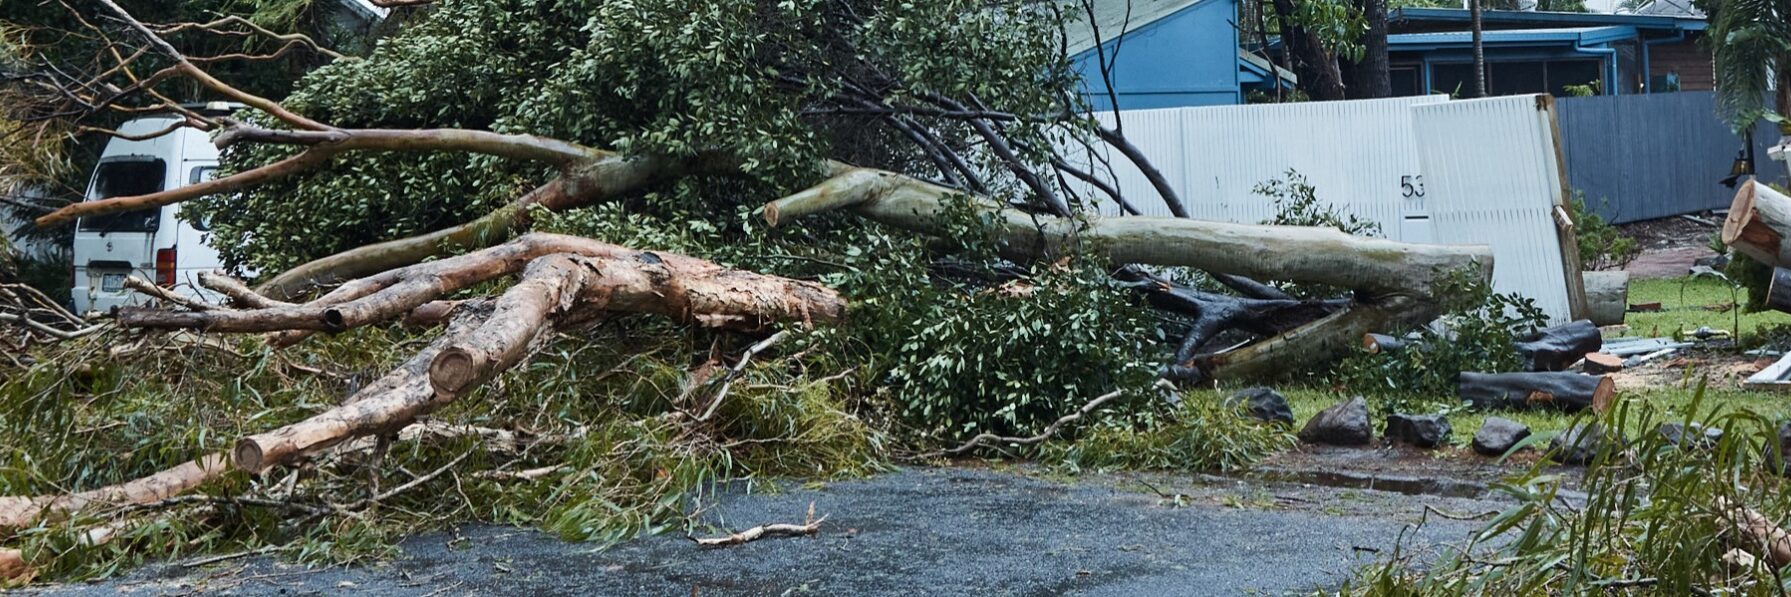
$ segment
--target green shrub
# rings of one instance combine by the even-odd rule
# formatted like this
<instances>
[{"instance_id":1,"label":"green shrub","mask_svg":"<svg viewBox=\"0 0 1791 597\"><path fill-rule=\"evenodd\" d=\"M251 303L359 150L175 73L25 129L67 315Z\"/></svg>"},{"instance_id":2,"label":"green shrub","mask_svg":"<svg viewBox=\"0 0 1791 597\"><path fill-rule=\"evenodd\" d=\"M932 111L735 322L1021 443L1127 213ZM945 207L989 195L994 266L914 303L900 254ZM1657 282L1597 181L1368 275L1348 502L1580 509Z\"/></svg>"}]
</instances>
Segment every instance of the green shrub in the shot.
<instances>
[{"instance_id":1,"label":"green shrub","mask_svg":"<svg viewBox=\"0 0 1791 597\"><path fill-rule=\"evenodd\" d=\"M1056 442L1048 445L1041 457L1045 461L1058 463L1072 470L1137 469L1196 471L1232 471L1246 468L1268 454L1292 447L1296 441L1291 432L1283 426L1258 422L1244 416L1239 407L1226 407L1222 396L1211 392L1194 392L1184 395L1178 407L1142 424L1110 419L1089 426L1072 442Z\"/></svg>"},{"instance_id":2,"label":"green shrub","mask_svg":"<svg viewBox=\"0 0 1791 597\"><path fill-rule=\"evenodd\" d=\"M1603 217L1588 208L1583 191L1575 190L1569 205L1569 210L1574 226L1582 268L1588 270L1605 270L1622 269L1639 255L1640 249L1636 241L1605 221Z\"/></svg>"}]
</instances>

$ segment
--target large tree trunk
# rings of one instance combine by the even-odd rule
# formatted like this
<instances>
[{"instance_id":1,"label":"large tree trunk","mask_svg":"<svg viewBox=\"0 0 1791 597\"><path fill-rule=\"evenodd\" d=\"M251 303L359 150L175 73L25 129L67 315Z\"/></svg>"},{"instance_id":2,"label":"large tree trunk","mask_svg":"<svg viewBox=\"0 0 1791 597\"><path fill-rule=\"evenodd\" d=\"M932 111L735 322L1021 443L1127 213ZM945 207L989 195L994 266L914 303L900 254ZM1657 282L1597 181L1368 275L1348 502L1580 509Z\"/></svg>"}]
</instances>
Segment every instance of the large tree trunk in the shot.
<instances>
[{"instance_id":1,"label":"large tree trunk","mask_svg":"<svg viewBox=\"0 0 1791 597\"><path fill-rule=\"evenodd\" d=\"M1588 375L1572 372L1541 372L1495 373L1462 372L1459 377L1458 390L1461 398L1471 403L1476 409L1506 409L1519 410L1548 409L1575 412L1592 409L1596 412L1605 412L1615 395L1615 384L1609 377Z\"/></svg>"},{"instance_id":2,"label":"large tree trunk","mask_svg":"<svg viewBox=\"0 0 1791 597\"><path fill-rule=\"evenodd\" d=\"M1791 198L1751 178L1741 184L1732 203L1722 231L1722 239L1725 244L1765 264L1776 267L1791 266L1791 245L1784 241L1791 232Z\"/></svg>"},{"instance_id":3,"label":"large tree trunk","mask_svg":"<svg viewBox=\"0 0 1791 597\"><path fill-rule=\"evenodd\" d=\"M1353 99L1389 98L1392 94L1390 79L1388 45L1387 0L1358 0L1357 7L1362 13L1368 26L1361 39L1363 54L1361 60L1352 65L1347 96Z\"/></svg>"}]
</instances>

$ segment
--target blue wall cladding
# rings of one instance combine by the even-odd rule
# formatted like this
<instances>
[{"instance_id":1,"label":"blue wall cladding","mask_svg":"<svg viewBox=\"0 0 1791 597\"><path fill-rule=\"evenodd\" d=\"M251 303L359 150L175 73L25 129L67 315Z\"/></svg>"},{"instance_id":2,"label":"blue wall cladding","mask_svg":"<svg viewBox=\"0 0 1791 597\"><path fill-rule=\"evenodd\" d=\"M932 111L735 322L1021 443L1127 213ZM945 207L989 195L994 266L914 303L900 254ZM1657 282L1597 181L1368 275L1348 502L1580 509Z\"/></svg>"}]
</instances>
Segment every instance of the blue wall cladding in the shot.
<instances>
[{"instance_id":1,"label":"blue wall cladding","mask_svg":"<svg viewBox=\"0 0 1791 597\"><path fill-rule=\"evenodd\" d=\"M1584 192L1588 206L1611 222L1624 223L1725 208L1730 204L1735 191L1721 185L1743 143L1716 114L1714 92L1705 91L1671 93L1562 98L1557 101L1558 122L1571 187ZM1765 148L1777 142L1777 129L1763 123L1755 133L1756 167L1764 181L1784 182L1784 166L1767 158Z\"/></svg>"},{"instance_id":2,"label":"blue wall cladding","mask_svg":"<svg viewBox=\"0 0 1791 597\"><path fill-rule=\"evenodd\" d=\"M1235 0L1201 0L1170 15L1128 31L1120 45L1113 78L1121 109L1129 110L1171 107L1240 104L1242 100L1239 84L1237 31L1233 26L1237 4ZM1095 110L1110 110L1112 106L1103 83L1097 58L1092 49L1073 57L1073 64L1084 80L1084 94ZM1113 40L1106 43L1111 57Z\"/></svg>"}]
</instances>

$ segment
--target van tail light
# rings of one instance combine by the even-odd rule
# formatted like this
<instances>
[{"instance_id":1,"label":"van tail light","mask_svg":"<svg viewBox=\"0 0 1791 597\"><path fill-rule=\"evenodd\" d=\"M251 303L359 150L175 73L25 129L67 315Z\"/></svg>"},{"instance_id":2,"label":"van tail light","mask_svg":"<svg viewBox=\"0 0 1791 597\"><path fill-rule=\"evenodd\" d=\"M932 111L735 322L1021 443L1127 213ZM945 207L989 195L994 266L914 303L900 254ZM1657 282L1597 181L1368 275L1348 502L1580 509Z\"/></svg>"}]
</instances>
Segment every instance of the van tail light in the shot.
<instances>
[{"instance_id":1,"label":"van tail light","mask_svg":"<svg viewBox=\"0 0 1791 597\"><path fill-rule=\"evenodd\" d=\"M176 248L166 248L157 250L155 255L156 283L163 287L173 287L176 282Z\"/></svg>"}]
</instances>

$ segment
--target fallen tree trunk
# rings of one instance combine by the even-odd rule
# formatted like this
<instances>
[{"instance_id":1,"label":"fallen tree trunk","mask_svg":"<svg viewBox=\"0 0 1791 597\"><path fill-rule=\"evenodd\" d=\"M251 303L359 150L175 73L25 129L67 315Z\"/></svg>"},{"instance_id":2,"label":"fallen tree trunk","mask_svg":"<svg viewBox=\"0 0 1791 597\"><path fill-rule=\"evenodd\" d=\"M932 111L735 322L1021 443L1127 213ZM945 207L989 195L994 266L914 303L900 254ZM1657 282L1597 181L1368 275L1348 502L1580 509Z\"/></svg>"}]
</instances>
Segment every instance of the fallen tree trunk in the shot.
<instances>
[{"instance_id":1,"label":"fallen tree trunk","mask_svg":"<svg viewBox=\"0 0 1791 597\"><path fill-rule=\"evenodd\" d=\"M1524 361L1524 368L1528 371L1564 371L1589 353L1596 352L1602 347L1602 336L1597 326L1588 320L1579 320L1570 323L1538 330L1526 337L1514 342L1514 346Z\"/></svg>"},{"instance_id":2,"label":"fallen tree trunk","mask_svg":"<svg viewBox=\"0 0 1791 597\"><path fill-rule=\"evenodd\" d=\"M1791 246L1784 242L1785 237L1791 234L1791 198L1756 180L1751 179L1740 184L1723 227L1721 238L1724 244L1765 264L1776 267L1791 266Z\"/></svg>"},{"instance_id":3,"label":"fallen tree trunk","mask_svg":"<svg viewBox=\"0 0 1791 597\"><path fill-rule=\"evenodd\" d=\"M1262 280L1282 280L1335 286L1355 290L1354 301L1345 308L1238 350L1199 357L1180 366L1198 368L1203 375L1215 377L1244 376L1282 370L1290 359L1322 363L1356 346L1363 334L1428 321L1440 312L1430 285L1441 277L1465 269L1489 279L1492 266L1492 252L1485 246L1420 245L1351 236L1330 228L1245 225L1172 218L1141 217L1083 220L1031 215L1004 208L992 202L894 173L864 168L841 168L827 181L764 206L764 219L772 226L809 214L848 208L865 217L895 227L936 236L946 233L952 201L969 201L969 208L994 227L1001 256L1021 262L1064 254L1079 249L1098 253L1114 263L1180 266Z\"/></svg>"},{"instance_id":4,"label":"fallen tree trunk","mask_svg":"<svg viewBox=\"0 0 1791 597\"><path fill-rule=\"evenodd\" d=\"M1458 379L1459 396L1478 410L1505 409L1517 410L1548 409L1575 412L1591 409L1597 412L1605 412L1615 395L1615 384L1609 377L1587 375L1571 372L1540 372L1494 373L1462 372Z\"/></svg>"},{"instance_id":5,"label":"fallen tree trunk","mask_svg":"<svg viewBox=\"0 0 1791 597\"><path fill-rule=\"evenodd\" d=\"M1628 302L1630 273L1623 271L1588 271L1581 274L1587 302L1587 317L1596 326L1618 325L1624 323L1628 307Z\"/></svg>"}]
</instances>

